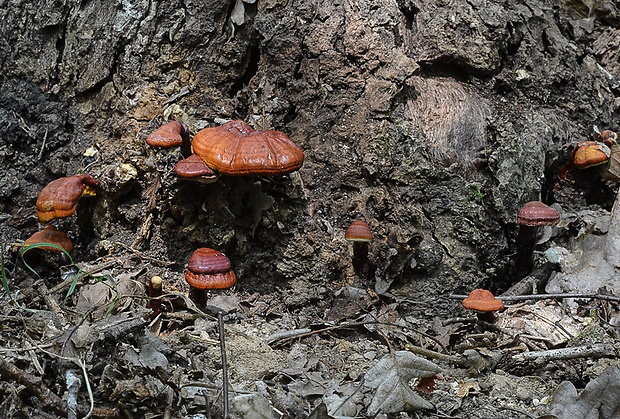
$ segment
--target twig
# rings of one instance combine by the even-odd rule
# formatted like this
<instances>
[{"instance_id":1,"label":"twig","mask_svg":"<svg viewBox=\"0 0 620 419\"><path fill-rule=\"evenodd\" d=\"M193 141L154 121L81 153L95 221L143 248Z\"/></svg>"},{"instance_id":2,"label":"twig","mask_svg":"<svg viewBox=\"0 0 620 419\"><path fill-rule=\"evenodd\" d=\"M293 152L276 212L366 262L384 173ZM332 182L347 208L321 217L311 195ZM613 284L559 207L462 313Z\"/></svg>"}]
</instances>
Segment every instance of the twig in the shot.
<instances>
[{"instance_id":1,"label":"twig","mask_svg":"<svg viewBox=\"0 0 620 419\"><path fill-rule=\"evenodd\" d=\"M299 336L304 336L308 333L312 331L311 329L307 328L300 328L302 329L297 329L281 331L272 334L268 336L265 341L268 345L276 341L287 339L292 339Z\"/></svg>"},{"instance_id":2,"label":"twig","mask_svg":"<svg viewBox=\"0 0 620 419\"><path fill-rule=\"evenodd\" d=\"M552 294L536 294L528 295L506 296L497 296L497 298L503 301L517 301L532 300L555 299L575 298L584 299L597 299L616 302L620 302L620 297L609 295L585 293L556 293ZM467 298L467 295L452 294L448 298L460 300Z\"/></svg>"},{"instance_id":3,"label":"twig","mask_svg":"<svg viewBox=\"0 0 620 419\"><path fill-rule=\"evenodd\" d=\"M67 388L67 393L68 419L77 419L77 399L81 385L81 381L79 377L71 370L67 370L65 377L66 384Z\"/></svg>"},{"instance_id":4,"label":"twig","mask_svg":"<svg viewBox=\"0 0 620 419\"><path fill-rule=\"evenodd\" d=\"M225 345L225 331L224 326L223 315L222 311L218 311L217 314L218 324L220 339L220 343L222 366L222 378L223 386L222 384L223 398L223 418L228 419L228 384L227 365L227 361Z\"/></svg>"},{"instance_id":5,"label":"twig","mask_svg":"<svg viewBox=\"0 0 620 419\"><path fill-rule=\"evenodd\" d=\"M591 357L615 357L620 350L620 346L616 345L598 343L589 345L548 350L544 351L539 351L527 352L513 355L512 358L516 361L524 361L535 360L542 363L547 361L569 359Z\"/></svg>"},{"instance_id":6,"label":"twig","mask_svg":"<svg viewBox=\"0 0 620 419\"><path fill-rule=\"evenodd\" d=\"M49 127L46 127L45 130L42 143L40 150L38 154L37 160L39 161L42 159L46 143L48 135Z\"/></svg>"},{"instance_id":7,"label":"twig","mask_svg":"<svg viewBox=\"0 0 620 419\"><path fill-rule=\"evenodd\" d=\"M56 300L52 298L49 290L43 280L37 280L33 285L38 289L39 293L52 313L56 318L57 322L63 326L67 323L64 314L61 309Z\"/></svg>"},{"instance_id":8,"label":"twig","mask_svg":"<svg viewBox=\"0 0 620 419\"><path fill-rule=\"evenodd\" d=\"M410 344L406 344L405 349L415 354L422 356L426 358L434 359L451 363L463 366L470 366L468 362L462 357L451 355L444 354L430 350L425 348Z\"/></svg>"},{"instance_id":9,"label":"twig","mask_svg":"<svg viewBox=\"0 0 620 419\"><path fill-rule=\"evenodd\" d=\"M11 379L23 385L38 398L41 403L50 408L60 415L66 417L68 412L64 402L54 393L39 379L26 372L21 370L5 361L4 359L0 358L0 374L4 380Z\"/></svg>"},{"instance_id":10,"label":"twig","mask_svg":"<svg viewBox=\"0 0 620 419\"><path fill-rule=\"evenodd\" d=\"M131 246L129 246L121 242L115 242L115 244L120 246L129 251L137 255L141 258L149 261L153 263L158 265L167 267L175 265L178 262L171 261L167 261L163 260L147 255L140 251L135 249Z\"/></svg>"}]
</instances>

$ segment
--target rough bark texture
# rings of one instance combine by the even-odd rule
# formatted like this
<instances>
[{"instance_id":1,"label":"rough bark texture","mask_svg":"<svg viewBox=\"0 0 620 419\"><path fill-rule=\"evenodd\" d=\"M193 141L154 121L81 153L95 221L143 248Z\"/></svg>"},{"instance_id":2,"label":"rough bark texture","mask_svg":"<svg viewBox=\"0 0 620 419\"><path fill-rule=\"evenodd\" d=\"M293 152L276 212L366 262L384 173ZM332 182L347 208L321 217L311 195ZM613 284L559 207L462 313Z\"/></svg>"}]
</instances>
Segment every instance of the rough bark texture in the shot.
<instances>
[{"instance_id":1,"label":"rough bark texture","mask_svg":"<svg viewBox=\"0 0 620 419\"><path fill-rule=\"evenodd\" d=\"M517 208L531 199L559 200L552 188L559 167L575 142L589 138L593 125L616 130L618 104L618 30L610 26L614 16L592 13L580 2L541 0L500 1L404 0L261 0L244 6L244 24L230 21L235 1L45 0L40 5L16 0L0 0L0 157L0 192L1 232L6 242L22 241L38 227L33 205L42 186L57 177L86 172L101 180L103 187L94 202L92 234L71 218L60 223L77 242L74 259L84 261L123 250L118 244L133 245L152 258L179 262L164 273L182 289L184 265L195 247L208 246L225 252L234 265L240 293L276 293L288 309L320 313L337 289L350 283L421 300L450 293L466 293L479 286L504 289L511 285ZM282 130L305 151L306 159L301 171L290 178L258 179L224 177L210 185L178 181L171 169L181 157L180 151L156 151L144 143L145 136L170 118L187 124L192 134L223 119L243 119L256 128ZM369 252L377 263L376 283L359 282L350 265L351 248L344 240L344 229L356 218L366 219L375 237ZM428 306L425 315L442 315L454 306L452 301ZM161 269L142 261L152 274Z\"/></svg>"}]
</instances>

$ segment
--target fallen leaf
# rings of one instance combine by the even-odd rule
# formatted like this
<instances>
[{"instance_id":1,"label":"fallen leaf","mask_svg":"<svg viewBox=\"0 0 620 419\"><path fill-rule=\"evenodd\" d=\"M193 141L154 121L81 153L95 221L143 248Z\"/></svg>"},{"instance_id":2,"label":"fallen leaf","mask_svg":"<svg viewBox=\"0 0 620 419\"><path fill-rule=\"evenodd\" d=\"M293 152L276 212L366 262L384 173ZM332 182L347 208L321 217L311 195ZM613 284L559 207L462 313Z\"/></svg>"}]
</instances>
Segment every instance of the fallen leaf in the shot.
<instances>
[{"instance_id":1,"label":"fallen leaf","mask_svg":"<svg viewBox=\"0 0 620 419\"><path fill-rule=\"evenodd\" d=\"M411 379L429 377L440 372L441 368L432 362L406 351L397 351L383 358L365 374L365 380L364 384L368 387L377 389L368 409L368 415L373 416L380 412L387 413L392 413L417 409L434 409L433 405L415 393L409 385Z\"/></svg>"}]
</instances>

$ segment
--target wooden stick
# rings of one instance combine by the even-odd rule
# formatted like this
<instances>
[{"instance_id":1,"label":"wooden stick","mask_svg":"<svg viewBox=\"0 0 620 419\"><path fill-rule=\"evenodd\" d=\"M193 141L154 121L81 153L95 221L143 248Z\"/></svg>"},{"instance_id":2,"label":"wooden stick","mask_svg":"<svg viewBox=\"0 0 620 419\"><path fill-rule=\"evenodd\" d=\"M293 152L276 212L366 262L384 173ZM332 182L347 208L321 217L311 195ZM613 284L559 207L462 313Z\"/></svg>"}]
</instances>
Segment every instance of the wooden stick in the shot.
<instances>
[{"instance_id":1,"label":"wooden stick","mask_svg":"<svg viewBox=\"0 0 620 419\"><path fill-rule=\"evenodd\" d=\"M41 403L54 411L65 418L68 414L66 403L46 386L43 384L42 380L26 372L19 369L13 365L0 358L0 375L5 380L9 379L17 382L23 385L38 398Z\"/></svg>"},{"instance_id":2,"label":"wooden stick","mask_svg":"<svg viewBox=\"0 0 620 419\"><path fill-rule=\"evenodd\" d=\"M608 344L597 343L589 345L548 350L527 352L516 354L512 356L513 360L518 361L524 361L535 360L538 362L545 362L553 360L559 360L579 358L617 357L617 352L620 352L620 346Z\"/></svg>"},{"instance_id":3,"label":"wooden stick","mask_svg":"<svg viewBox=\"0 0 620 419\"><path fill-rule=\"evenodd\" d=\"M615 302L620 302L620 297L616 296L599 294L579 293L557 293L553 294L537 294L527 295L505 296L498 296L495 297L503 301L518 301L531 300L554 299L577 298L597 299ZM467 295L452 294L448 297L451 299L457 299L461 300L467 298Z\"/></svg>"}]
</instances>

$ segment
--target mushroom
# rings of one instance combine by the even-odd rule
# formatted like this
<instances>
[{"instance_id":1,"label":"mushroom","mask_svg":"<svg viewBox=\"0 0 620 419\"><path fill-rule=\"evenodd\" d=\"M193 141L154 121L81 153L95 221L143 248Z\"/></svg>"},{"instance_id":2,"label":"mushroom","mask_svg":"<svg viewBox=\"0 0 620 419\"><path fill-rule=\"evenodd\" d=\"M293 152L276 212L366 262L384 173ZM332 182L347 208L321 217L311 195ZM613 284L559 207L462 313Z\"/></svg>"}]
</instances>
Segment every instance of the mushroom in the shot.
<instances>
[{"instance_id":1,"label":"mushroom","mask_svg":"<svg viewBox=\"0 0 620 419\"><path fill-rule=\"evenodd\" d=\"M234 176L249 175L260 175L275 176L287 174L297 170L303 165L304 156L302 150L290 140L287 135L279 131L255 130L242 120L234 120L217 127L207 128L200 131L196 134L192 142L192 150L210 167L214 170L221 173Z\"/></svg>"},{"instance_id":2,"label":"mushroom","mask_svg":"<svg viewBox=\"0 0 620 419\"><path fill-rule=\"evenodd\" d=\"M171 121L152 132L146 139L147 144L154 147L167 148L180 147L185 158L191 154L191 146L189 138L189 132L187 126L176 121Z\"/></svg>"},{"instance_id":3,"label":"mushroom","mask_svg":"<svg viewBox=\"0 0 620 419\"><path fill-rule=\"evenodd\" d=\"M474 310L476 311L478 319L482 321L491 322L495 322L495 312L501 310L504 306L501 300L497 299L490 291L483 289L474 289L462 302L463 307Z\"/></svg>"},{"instance_id":4,"label":"mushroom","mask_svg":"<svg viewBox=\"0 0 620 419\"><path fill-rule=\"evenodd\" d=\"M58 218L65 218L70 216L75 212L79 199L84 196L94 196L96 193L95 189L99 186L99 181L86 174L81 174L68 177L59 178L49 183L40 193L36 202L36 211L40 222L45 223Z\"/></svg>"},{"instance_id":5,"label":"mushroom","mask_svg":"<svg viewBox=\"0 0 620 419\"><path fill-rule=\"evenodd\" d=\"M149 279L148 284L148 296L152 298L148 302L148 307L151 311L150 318L152 319L158 316L161 312L161 299L159 298L162 294L162 288L163 280L159 275L154 275Z\"/></svg>"},{"instance_id":6,"label":"mushroom","mask_svg":"<svg viewBox=\"0 0 620 419\"><path fill-rule=\"evenodd\" d=\"M609 147L603 143L592 141L584 141L577 144L571 153L570 160L574 166L580 169L584 169L602 164L604 164L609 158L611 154L611 151Z\"/></svg>"},{"instance_id":7,"label":"mushroom","mask_svg":"<svg viewBox=\"0 0 620 419\"><path fill-rule=\"evenodd\" d=\"M556 225L560 219L560 215L557 210L539 201L530 201L523 206L518 212L517 217L519 225L519 230L515 242L517 249L515 267L517 276L519 279L527 275L531 271L533 263L532 256L537 240L538 227L543 226L549 226Z\"/></svg>"},{"instance_id":8,"label":"mushroom","mask_svg":"<svg viewBox=\"0 0 620 419\"><path fill-rule=\"evenodd\" d=\"M47 243L56 245L68 252L70 252L73 248L72 242L64 232L58 230L52 225L47 225L41 230L35 233L24 242L24 248L34 244ZM54 252L62 252L58 247L46 246L39 246L36 248Z\"/></svg>"},{"instance_id":9,"label":"mushroom","mask_svg":"<svg viewBox=\"0 0 620 419\"><path fill-rule=\"evenodd\" d=\"M215 182L220 175L215 172L196 154L193 154L186 158L180 161L175 165L174 170L181 179L193 180L205 183L210 183Z\"/></svg>"},{"instance_id":10,"label":"mushroom","mask_svg":"<svg viewBox=\"0 0 620 419\"><path fill-rule=\"evenodd\" d=\"M354 270L358 275L362 276L367 275L368 279L372 279L376 266L373 260L368 255L369 243L372 241L373 237L367 223L363 220L354 220L345 232L345 240L353 243L353 252L352 263Z\"/></svg>"},{"instance_id":11,"label":"mushroom","mask_svg":"<svg viewBox=\"0 0 620 419\"><path fill-rule=\"evenodd\" d=\"M236 277L231 268L230 260L221 252L208 248L199 248L193 252L189 260L185 278L190 286L190 298L198 304L203 304L205 299L205 290L226 289L232 287L236 282Z\"/></svg>"}]
</instances>

